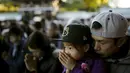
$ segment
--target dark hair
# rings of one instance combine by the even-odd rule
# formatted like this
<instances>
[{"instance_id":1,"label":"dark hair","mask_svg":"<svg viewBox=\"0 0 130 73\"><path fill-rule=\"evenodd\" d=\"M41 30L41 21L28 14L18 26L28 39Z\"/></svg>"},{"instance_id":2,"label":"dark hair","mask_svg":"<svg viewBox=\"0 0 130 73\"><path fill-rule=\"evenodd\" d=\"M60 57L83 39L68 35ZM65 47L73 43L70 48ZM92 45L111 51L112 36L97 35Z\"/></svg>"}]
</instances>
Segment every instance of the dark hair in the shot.
<instances>
[{"instance_id":1,"label":"dark hair","mask_svg":"<svg viewBox=\"0 0 130 73\"><path fill-rule=\"evenodd\" d=\"M9 35L11 35L22 36L23 34L23 30L19 27L21 26L12 26L9 31Z\"/></svg>"},{"instance_id":2,"label":"dark hair","mask_svg":"<svg viewBox=\"0 0 130 73\"><path fill-rule=\"evenodd\" d=\"M27 47L28 46L32 49L38 49L42 50L45 54L45 56L50 56L53 50L52 49L50 45L50 41L49 40L45 34L39 31L35 31L29 36L28 40L27 44L28 43Z\"/></svg>"},{"instance_id":3,"label":"dark hair","mask_svg":"<svg viewBox=\"0 0 130 73\"><path fill-rule=\"evenodd\" d=\"M34 27L38 30L42 28L42 23L40 22L35 22L34 25Z\"/></svg>"},{"instance_id":4,"label":"dark hair","mask_svg":"<svg viewBox=\"0 0 130 73\"><path fill-rule=\"evenodd\" d=\"M98 29L102 28L102 26L99 22L95 21L94 23L93 21L92 28L94 29Z\"/></svg>"}]
</instances>

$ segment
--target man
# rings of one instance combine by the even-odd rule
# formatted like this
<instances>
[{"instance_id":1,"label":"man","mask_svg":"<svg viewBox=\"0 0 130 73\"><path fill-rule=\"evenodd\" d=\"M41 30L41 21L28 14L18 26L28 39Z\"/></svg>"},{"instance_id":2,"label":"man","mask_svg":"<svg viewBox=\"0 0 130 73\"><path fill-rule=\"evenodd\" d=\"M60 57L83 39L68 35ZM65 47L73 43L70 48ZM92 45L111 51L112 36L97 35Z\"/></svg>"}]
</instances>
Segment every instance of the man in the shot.
<instances>
[{"instance_id":1,"label":"man","mask_svg":"<svg viewBox=\"0 0 130 73\"><path fill-rule=\"evenodd\" d=\"M108 66L108 70L109 72L107 73L130 73L130 54L128 53L129 51L129 46L130 42L128 37L126 36L126 32L128 27L128 23L126 19L121 15L117 13L115 13L110 10L109 12L106 12L98 14L92 21L92 23L90 27L91 28L92 36L95 41L95 46L94 48L97 53L102 57L105 58L106 62Z\"/></svg>"}]
</instances>

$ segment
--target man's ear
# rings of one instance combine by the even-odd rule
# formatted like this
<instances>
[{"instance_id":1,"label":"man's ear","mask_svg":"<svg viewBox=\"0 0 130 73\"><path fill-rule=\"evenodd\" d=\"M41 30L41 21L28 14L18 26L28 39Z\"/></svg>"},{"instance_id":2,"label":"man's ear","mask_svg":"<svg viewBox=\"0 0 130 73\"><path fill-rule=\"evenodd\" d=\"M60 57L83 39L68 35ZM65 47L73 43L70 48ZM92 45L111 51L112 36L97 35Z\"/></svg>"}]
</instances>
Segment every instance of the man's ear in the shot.
<instances>
[{"instance_id":1,"label":"man's ear","mask_svg":"<svg viewBox=\"0 0 130 73\"><path fill-rule=\"evenodd\" d=\"M87 52L88 51L90 46L88 45L90 44L86 44L84 47L84 52Z\"/></svg>"},{"instance_id":2,"label":"man's ear","mask_svg":"<svg viewBox=\"0 0 130 73\"><path fill-rule=\"evenodd\" d=\"M118 39L116 45L117 47L121 47L127 40L129 38L125 37L121 37L123 38Z\"/></svg>"}]
</instances>

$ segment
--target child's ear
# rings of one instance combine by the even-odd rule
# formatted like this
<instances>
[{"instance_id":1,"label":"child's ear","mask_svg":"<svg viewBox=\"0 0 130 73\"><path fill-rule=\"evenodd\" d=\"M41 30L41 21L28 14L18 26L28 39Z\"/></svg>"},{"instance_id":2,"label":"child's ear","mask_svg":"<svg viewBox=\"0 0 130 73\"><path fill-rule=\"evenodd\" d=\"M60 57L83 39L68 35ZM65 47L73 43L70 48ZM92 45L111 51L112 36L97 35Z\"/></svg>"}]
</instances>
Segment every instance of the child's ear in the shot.
<instances>
[{"instance_id":1,"label":"child's ear","mask_svg":"<svg viewBox=\"0 0 130 73\"><path fill-rule=\"evenodd\" d=\"M121 47L127 40L129 38L125 37L123 37L119 39L116 44L117 47Z\"/></svg>"},{"instance_id":2,"label":"child's ear","mask_svg":"<svg viewBox=\"0 0 130 73\"><path fill-rule=\"evenodd\" d=\"M84 46L84 52L87 52L88 51L90 46L87 44Z\"/></svg>"}]
</instances>

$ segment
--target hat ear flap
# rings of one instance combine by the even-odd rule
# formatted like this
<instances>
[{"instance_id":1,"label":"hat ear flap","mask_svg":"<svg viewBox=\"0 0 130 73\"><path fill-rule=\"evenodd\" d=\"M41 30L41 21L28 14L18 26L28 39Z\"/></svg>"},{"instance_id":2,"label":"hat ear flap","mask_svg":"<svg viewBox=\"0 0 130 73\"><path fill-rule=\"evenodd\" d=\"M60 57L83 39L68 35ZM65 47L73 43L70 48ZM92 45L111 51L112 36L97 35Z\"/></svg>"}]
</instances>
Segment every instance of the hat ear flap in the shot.
<instances>
[{"instance_id":1,"label":"hat ear flap","mask_svg":"<svg viewBox=\"0 0 130 73\"><path fill-rule=\"evenodd\" d=\"M88 51L90 46L87 44L84 46L84 52L87 52Z\"/></svg>"},{"instance_id":2,"label":"hat ear flap","mask_svg":"<svg viewBox=\"0 0 130 73\"><path fill-rule=\"evenodd\" d=\"M127 37L123 37L119 39L118 40L116 44L117 47L120 47L126 42L128 38Z\"/></svg>"}]
</instances>

